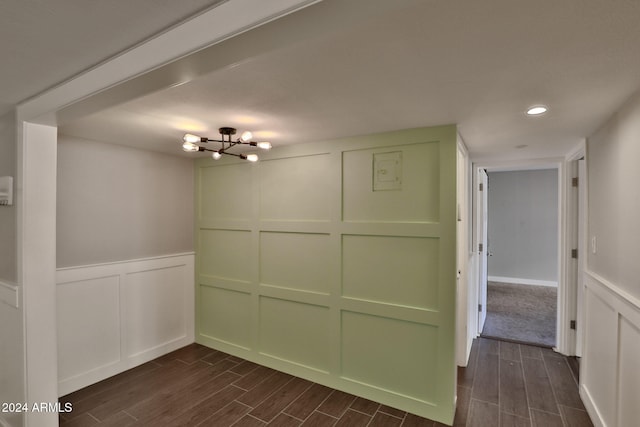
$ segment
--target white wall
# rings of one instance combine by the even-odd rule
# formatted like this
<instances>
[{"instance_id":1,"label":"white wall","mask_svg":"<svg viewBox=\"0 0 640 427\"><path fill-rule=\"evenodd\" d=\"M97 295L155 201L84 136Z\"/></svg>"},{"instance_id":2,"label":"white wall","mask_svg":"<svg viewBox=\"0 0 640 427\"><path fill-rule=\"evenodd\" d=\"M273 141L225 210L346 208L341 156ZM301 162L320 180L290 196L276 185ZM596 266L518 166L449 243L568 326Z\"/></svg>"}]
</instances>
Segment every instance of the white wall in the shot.
<instances>
[{"instance_id":1,"label":"white wall","mask_svg":"<svg viewBox=\"0 0 640 427\"><path fill-rule=\"evenodd\" d=\"M558 277L558 169L489 172L488 199L488 246L492 256L488 258L488 268L489 280L505 281L534 284L557 285Z\"/></svg>"},{"instance_id":2,"label":"white wall","mask_svg":"<svg viewBox=\"0 0 640 427\"><path fill-rule=\"evenodd\" d=\"M637 164L640 154L640 94L636 94L598 131L587 140L588 180L588 252L585 297L585 325L584 352L581 376L581 395L596 425L613 426L635 425L640 417L640 407L637 403L640 389L640 365L638 357L640 350L640 270L638 242L640 238L640 192L636 186L640 181L640 169Z\"/></svg>"},{"instance_id":3,"label":"white wall","mask_svg":"<svg viewBox=\"0 0 640 427\"><path fill-rule=\"evenodd\" d=\"M20 301L20 289L15 285L16 277L16 210L15 206L0 206L0 402L19 402L25 400L24 381L24 344L22 312ZM13 112L0 117L0 176L13 176L15 184L16 172L16 150L15 116ZM23 422L22 416L18 414L0 413L0 424L4 421L11 425L20 426Z\"/></svg>"},{"instance_id":4,"label":"white wall","mask_svg":"<svg viewBox=\"0 0 640 427\"><path fill-rule=\"evenodd\" d=\"M0 279L12 281L16 282L16 207L14 202L14 206L4 206L0 207ZM16 135L15 129L16 125L15 113L12 112L0 117L0 176L14 176L14 188L16 180L16 153L15 149Z\"/></svg>"},{"instance_id":5,"label":"white wall","mask_svg":"<svg viewBox=\"0 0 640 427\"><path fill-rule=\"evenodd\" d=\"M60 135L58 142L57 257L57 267L66 267L127 260L193 251L193 160L111 144L73 138Z\"/></svg>"},{"instance_id":6,"label":"white wall","mask_svg":"<svg viewBox=\"0 0 640 427\"><path fill-rule=\"evenodd\" d=\"M193 225L194 211L193 160L111 144L60 136L58 142L57 219L57 273L56 277L58 368L58 391L63 395L145 362L194 341L194 266Z\"/></svg>"}]
</instances>

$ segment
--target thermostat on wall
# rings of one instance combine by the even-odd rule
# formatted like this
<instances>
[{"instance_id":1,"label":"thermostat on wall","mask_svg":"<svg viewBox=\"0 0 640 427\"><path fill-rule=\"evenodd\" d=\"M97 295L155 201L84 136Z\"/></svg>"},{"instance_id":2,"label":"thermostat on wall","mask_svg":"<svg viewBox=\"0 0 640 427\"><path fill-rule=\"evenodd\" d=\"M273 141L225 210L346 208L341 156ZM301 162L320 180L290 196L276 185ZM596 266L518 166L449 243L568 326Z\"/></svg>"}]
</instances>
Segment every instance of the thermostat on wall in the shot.
<instances>
[{"instance_id":1,"label":"thermostat on wall","mask_svg":"<svg viewBox=\"0 0 640 427\"><path fill-rule=\"evenodd\" d=\"M13 195L13 177L9 176L0 177L0 206L11 206L13 203L12 197Z\"/></svg>"}]
</instances>

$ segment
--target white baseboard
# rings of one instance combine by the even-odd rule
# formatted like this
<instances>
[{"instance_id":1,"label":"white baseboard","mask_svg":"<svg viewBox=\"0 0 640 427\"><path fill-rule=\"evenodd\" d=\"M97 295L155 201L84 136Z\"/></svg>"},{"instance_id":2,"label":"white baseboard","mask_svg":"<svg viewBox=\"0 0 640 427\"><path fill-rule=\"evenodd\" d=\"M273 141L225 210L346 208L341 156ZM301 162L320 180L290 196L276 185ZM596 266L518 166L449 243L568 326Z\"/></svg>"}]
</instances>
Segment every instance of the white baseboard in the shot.
<instances>
[{"instance_id":1,"label":"white baseboard","mask_svg":"<svg viewBox=\"0 0 640 427\"><path fill-rule=\"evenodd\" d=\"M542 286L553 287L557 287L559 282L555 281L550 281L533 279L519 278L508 277L496 276L488 276L488 281L506 283L510 283L528 285Z\"/></svg>"},{"instance_id":2,"label":"white baseboard","mask_svg":"<svg viewBox=\"0 0 640 427\"><path fill-rule=\"evenodd\" d=\"M58 388L60 396L64 395L134 367L194 342L194 254L177 254L168 256L58 269L56 277L58 313Z\"/></svg>"}]
</instances>

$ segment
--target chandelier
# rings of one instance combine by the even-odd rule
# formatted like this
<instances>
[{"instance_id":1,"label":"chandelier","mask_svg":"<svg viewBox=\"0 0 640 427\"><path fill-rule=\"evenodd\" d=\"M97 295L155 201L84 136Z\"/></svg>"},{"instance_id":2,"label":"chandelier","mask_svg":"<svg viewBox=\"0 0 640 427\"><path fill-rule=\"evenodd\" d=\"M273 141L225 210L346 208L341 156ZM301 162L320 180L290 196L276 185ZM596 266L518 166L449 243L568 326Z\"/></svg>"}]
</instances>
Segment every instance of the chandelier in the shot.
<instances>
[{"instance_id":1,"label":"chandelier","mask_svg":"<svg viewBox=\"0 0 640 427\"><path fill-rule=\"evenodd\" d=\"M211 139L191 134L184 134L182 147L185 152L196 152L207 151L212 152L212 158L216 160L220 159L225 154L235 156L248 161L255 162L259 160L257 154L240 154L227 151L237 145L247 145L256 147L267 150L272 148L271 142L259 142L251 141L253 136L251 132L247 131L243 132L239 138L232 140L232 136L236 134L236 129L231 127L219 127L220 139ZM200 144L207 144L214 142L220 143L221 147L217 150L201 146Z\"/></svg>"}]
</instances>

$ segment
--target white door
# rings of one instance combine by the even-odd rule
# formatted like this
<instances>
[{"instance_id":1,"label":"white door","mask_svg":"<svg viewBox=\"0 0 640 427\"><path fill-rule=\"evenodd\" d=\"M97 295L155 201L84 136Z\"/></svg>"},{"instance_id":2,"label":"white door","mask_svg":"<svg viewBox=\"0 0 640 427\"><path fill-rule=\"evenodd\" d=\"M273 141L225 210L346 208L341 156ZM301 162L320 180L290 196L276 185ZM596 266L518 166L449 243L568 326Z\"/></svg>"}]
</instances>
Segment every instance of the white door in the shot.
<instances>
[{"instance_id":1,"label":"white door","mask_svg":"<svg viewBox=\"0 0 640 427\"><path fill-rule=\"evenodd\" d=\"M486 318L487 288L487 194L488 178L485 170L481 169L478 172L478 187L476 188L477 194L477 227L476 227L478 247L474 248L478 254L478 277L479 281L478 286L478 335L482 332Z\"/></svg>"}]
</instances>

